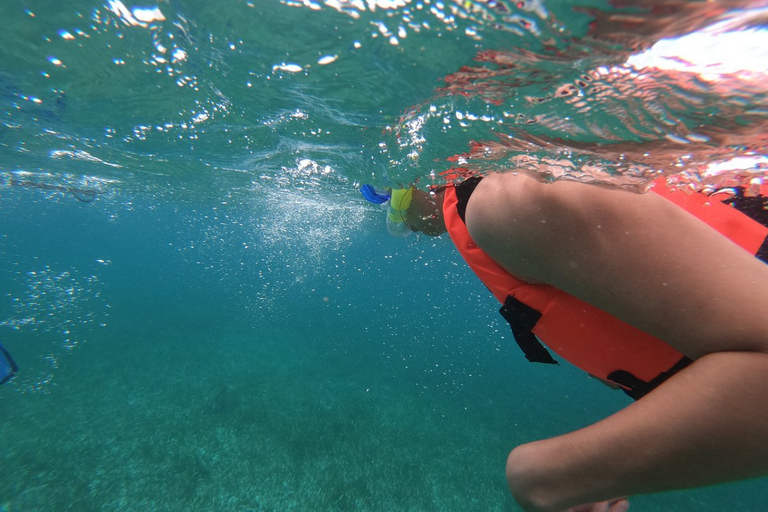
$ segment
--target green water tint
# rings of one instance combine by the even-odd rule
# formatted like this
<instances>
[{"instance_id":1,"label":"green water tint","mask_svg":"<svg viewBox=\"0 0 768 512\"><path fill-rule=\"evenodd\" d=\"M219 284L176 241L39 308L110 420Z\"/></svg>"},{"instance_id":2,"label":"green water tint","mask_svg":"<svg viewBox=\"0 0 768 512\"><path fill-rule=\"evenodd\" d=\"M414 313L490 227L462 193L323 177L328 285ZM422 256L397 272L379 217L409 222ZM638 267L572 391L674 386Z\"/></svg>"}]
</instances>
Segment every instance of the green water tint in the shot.
<instances>
[{"instance_id":1,"label":"green water tint","mask_svg":"<svg viewBox=\"0 0 768 512\"><path fill-rule=\"evenodd\" d=\"M569 3L491 2L379 4L246 1L158 1L164 20L142 21L135 5L124 4L134 21L114 3L0 2L4 28L0 36L0 337L21 368L18 376L0 388L0 511L161 510L516 510L504 482L503 461L512 445L584 426L624 406L628 401L568 367L553 370L527 365L496 312L497 305L459 259L448 240L392 240L385 232L382 212L363 203L357 190L359 183L439 182L450 167L474 165L479 172L503 168L524 152L538 158L554 149L587 160L608 156L585 145L605 140L583 127L605 120L606 134L630 144L663 134L659 116L615 95L589 117L557 89L604 63L616 63L623 44L583 40L591 14ZM762 508L763 481L634 500L632 510L737 511ZM500 70L500 64L474 60L487 49L518 58L520 67L480 80L483 69ZM499 146L496 161L482 151L499 131L540 147ZM629 134L614 114L626 105L646 131ZM723 100L721 111L760 103L755 94ZM414 138L404 137L406 123L426 114ZM569 107L573 125L558 127L554 113ZM604 52L573 60L566 53L585 48ZM688 104L673 116L698 123ZM552 148L544 136L572 135ZM458 81L462 65L476 68Z\"/></svg>"}]
</instances>

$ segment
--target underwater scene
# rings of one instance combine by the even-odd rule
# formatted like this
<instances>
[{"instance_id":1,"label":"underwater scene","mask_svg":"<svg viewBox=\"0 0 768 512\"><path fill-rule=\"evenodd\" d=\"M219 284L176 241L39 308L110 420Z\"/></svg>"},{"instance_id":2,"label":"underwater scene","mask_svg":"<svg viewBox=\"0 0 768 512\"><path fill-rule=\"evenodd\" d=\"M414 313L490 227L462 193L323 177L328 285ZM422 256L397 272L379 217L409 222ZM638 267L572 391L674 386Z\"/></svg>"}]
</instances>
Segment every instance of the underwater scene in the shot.
<instances>
[{"instance_id":1,"label":"underwater scene","mask_svg":"<svg viewBox=\"0 0 768 512\"><path fill-rule=\"evenodd\" d=\"M505 458L515 445L580 429L626 407L632 400L563 361L556 367L526 362L494 298L462 260L448 236L390 236L386 210L365 200L359 189L440 186L474 175L525 170L547 181L572 180L642 192L658 179L682 190L758 190L767 174L766 137L768 122L768 17L765 2L720 2L569 0L93 0L2 0L0 7L0 343L7 353L0 402L0 512L243 511L518 511L505 479ZM738 512L765 509L766 480L758 480L632 498L632 510L640 512Z\"/></svg>"}]
</instances>

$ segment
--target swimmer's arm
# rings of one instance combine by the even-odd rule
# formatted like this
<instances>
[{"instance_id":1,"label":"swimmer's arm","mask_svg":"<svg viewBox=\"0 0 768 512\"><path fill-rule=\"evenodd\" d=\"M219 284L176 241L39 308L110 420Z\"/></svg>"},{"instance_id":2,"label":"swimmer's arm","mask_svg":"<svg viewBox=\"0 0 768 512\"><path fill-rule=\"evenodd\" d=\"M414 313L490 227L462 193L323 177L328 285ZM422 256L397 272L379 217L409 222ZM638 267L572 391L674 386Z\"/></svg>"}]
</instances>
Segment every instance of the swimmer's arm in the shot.
<instances>
[{"instance_id":1,"label":"swimmer's arm","mask_svg":"<svg viewBox=\"0 0 768 512\"><path fill-rule=\"evenodd\" d=\"M758 476L766 473L768 456L768 409L764 405L768 390L768 355L748 352L720 352L704 356L641 400L596 424L565 435L520 446L511 451L507 465L507 478L514 497L526 511L559 512L580 504L600 501L614 497L694 487Z\"/></svg>"}]
</instances>

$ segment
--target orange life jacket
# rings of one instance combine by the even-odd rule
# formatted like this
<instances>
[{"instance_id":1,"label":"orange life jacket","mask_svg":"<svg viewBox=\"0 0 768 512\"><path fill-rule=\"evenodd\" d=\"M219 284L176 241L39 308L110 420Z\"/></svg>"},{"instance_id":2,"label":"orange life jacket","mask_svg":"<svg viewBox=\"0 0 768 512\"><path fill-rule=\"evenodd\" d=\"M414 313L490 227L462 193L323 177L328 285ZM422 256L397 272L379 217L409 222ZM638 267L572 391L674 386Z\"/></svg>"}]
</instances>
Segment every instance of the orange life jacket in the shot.
<instances>
[{"instance_id":1,"label":"orange life jacket","mask_svg":"<svg viewBox=\"0 0 768 512\"><path fill-rule=\"evenodd\" d=\"M477 275L503 305L500 312L509 323L516 341L529 361L557 364L539 340L564 359L594 376L617 384L631 397L639 399L692 361L665 342L642 331L591 305L552 286L530 284L513 277L480 249L471 238L464 222L464 212L470 195L481 178L471 178L458 185L447 187L443 204L445 223L450 236L462 256ZM698 193L671 192L664 185L657 185L653 190L705 222L751 253L760 256L768 255L768 228L738 210L710 196ZM764 201L755 207L758 211L766 205ZM742 198L748 203L750 198Z\"/></svg>"}]
</instances>

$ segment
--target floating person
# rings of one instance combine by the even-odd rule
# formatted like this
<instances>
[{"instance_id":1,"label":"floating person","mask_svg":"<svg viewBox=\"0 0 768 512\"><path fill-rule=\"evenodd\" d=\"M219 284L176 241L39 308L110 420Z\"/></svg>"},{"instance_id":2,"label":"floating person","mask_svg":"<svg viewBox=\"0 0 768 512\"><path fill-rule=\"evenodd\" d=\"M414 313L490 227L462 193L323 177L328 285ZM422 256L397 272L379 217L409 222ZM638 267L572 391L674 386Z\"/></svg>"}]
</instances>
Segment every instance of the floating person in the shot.
<instances>
[{"instance_id":1,"label":"floating person","mask_svg":"<svg viewBox=\"0 0 768 512\"><path fill-rule=\"evenodd\" d=\"M6 383L8 381L15 375L18 370L17 366L10 354L0 345L0 384Z\"/></svg>"},{"instance_id":2,"label":"floating person","mask_svg":"<svg viewBox=\"0 0 768 512\"><path fill-rule=\"evenodd\" d=\"M768 410L763 406L768 384L768 266L759 258L768 256L768 228L713 196L670 191L660 183L644 194L567 181L546 183L529 174L511 172L474 178L425 192L413 188L391 191L387 221L398 236L416 231L434 236L447 231L465 260L503 305L501 309L526 357L533 362L555 363L551 351L638 400L633 404L594 425L557 437L514 447L507 460L507 479L514 497L524 510L539 512L620 512L629 508L625 496L709 485L768 474ZM765 208L766 199L737 196L729 201L746 210ZM387 192L365 186L363 193L369 200L386 204Z\"/></svg>"}]
</instances>

